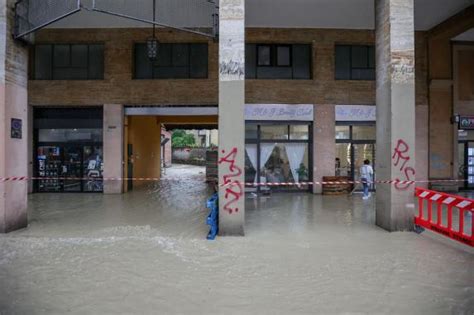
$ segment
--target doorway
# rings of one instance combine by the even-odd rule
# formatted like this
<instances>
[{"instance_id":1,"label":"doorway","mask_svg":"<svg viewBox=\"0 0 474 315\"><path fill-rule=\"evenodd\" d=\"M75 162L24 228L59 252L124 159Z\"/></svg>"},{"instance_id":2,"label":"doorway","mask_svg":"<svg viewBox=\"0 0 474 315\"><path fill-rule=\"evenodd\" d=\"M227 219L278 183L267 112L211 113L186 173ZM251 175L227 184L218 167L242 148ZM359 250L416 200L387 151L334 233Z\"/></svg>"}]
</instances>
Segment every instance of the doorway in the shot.
<instances>
[{"instance_id":1,"label":"doorway","mask_svg":"<svg viewBox=\"0 0 474 315\"><path fill-rule=\"evenodd\" d=\"M376 133L374 124L346 123L341 124L337 123L336 128L336 176L340 176L349 177L352 181L360 179L360 169L365 160L369 160L375 171L376 159L376 142L375 137ZM375 184L371 184L370 189L375 191Z\"/></svg>"},{"instance_id":2,"label":"doorway","mask_svg":"<svg viewBox=\"0 0 474 315\"><path fill-rule=\"evenodd\" d=\"M458 179L460 180L459 184L459 188L465 190L470 190L474 189L474 141L463 141L458 143Z\"/></svg>"}]
</instances>

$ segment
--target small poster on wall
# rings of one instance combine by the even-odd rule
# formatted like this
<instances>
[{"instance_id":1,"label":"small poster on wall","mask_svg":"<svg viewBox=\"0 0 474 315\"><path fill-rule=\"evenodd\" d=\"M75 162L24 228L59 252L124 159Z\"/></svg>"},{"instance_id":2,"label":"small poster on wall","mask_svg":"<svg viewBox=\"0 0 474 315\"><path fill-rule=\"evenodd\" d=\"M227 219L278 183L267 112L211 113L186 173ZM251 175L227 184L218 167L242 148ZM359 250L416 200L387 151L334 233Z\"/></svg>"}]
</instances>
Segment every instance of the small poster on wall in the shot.
<instances>
[{"instance_id":1,"label":"small poster on wall","mask_svg":"<svg viewBox=\"0 0 474 315\"><path fill-rule=\"evenodd\" d=\"M22 120L20 119L12 118L11 121L11 138L14 139L22 139Z\"/></svg>"}]
</instances>

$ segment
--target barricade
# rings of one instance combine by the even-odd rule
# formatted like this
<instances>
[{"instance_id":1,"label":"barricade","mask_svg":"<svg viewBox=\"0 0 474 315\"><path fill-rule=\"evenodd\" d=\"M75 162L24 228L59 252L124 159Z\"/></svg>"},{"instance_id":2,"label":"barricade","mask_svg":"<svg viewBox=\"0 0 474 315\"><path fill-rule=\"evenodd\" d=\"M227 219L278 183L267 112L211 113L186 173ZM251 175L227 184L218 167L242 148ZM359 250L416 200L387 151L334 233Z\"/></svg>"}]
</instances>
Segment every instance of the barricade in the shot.
<instances>
[{"instance_id":1,"label":"barricade","mask_svg":"<svg viewBox=\"0 0 474 315\"><path fill-rule=\"evenodd\" d=\"M474 248L474 200L444 193L421 188L417 188L415 193L418 200L418 213L415 217L415 227L420 227L428 229L441 234L452 239L470 246Z\"/></svg>"},{"instance_id":2,"label":"barricade","mask_svg":"<svg viewBox=\"0 0 474 315\"><path fill-rule=\"evenodd\" d=\"M218 233L218 195L216 192L207 202L207 208L211 210L206 220L206 224L210 226L210 230L207 236L208 241L209 240L214 240L216 237Z\"/></svg>"}]
</instances>

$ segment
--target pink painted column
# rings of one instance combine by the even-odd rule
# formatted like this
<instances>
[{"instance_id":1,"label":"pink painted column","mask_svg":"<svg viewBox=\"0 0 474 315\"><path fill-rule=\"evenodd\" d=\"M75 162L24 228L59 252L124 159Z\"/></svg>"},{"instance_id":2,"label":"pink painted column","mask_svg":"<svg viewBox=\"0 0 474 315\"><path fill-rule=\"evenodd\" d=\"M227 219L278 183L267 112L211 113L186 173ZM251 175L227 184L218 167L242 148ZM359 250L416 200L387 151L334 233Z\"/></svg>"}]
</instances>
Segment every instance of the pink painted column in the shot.
<instances>
[{"instance_id":1,"label":"pink painted column","mask_svg":"<svg viewBox=\"0 0 474 315\"><path fill-rule=\"evenodd\" d=\"M104 169L103 174L104 178L123 178L123 142L124 120L124 113L122 105L112 104L105 104L103 107L103 138L104 160ZM120 180L104 180L104 194L121 194L123 191L123 182Z\"/></svg>"},{"instance_id":2,"label":"pink painted column","mask_svg":"<svg viewBox=\"0 0 474 315\"><path fill-rule=\"evenodd\" d=\"M20 177L28 175L28 161L27 157L29 133L28 129L27 86L27 73L28 57L27 48L12 40L11 33L13 22L13 7L14 1L0 0L0 178L16 176ZM0 181L0 233L7 233L27 226L27 199L28 181Z\"/></svg>"}]
</instances>

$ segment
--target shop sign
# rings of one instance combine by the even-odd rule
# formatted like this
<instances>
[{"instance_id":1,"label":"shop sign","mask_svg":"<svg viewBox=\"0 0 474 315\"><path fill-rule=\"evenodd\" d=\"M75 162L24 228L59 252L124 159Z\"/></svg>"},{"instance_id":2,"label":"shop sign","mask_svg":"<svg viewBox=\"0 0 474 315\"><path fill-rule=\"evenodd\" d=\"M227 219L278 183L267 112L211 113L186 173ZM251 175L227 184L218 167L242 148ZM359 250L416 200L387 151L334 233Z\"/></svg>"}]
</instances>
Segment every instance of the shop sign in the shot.
<instances>
[{"instance_id":1,"label":"shop sign","mask_svg":"<svg viewBox=\"0 0 474 315\"><path fill-rule=\"evenodd\" d=\"M376 121L376 106L362 105L337 105L335 110L336 114L336 121Z\"/></svg>"},{"instance_id":2,"label":"shop sign","mask_svg":"<svg viewBox=\"0 0 474 315\"><path fill-rule=\"evenodd\" d=\"M461 116L459 119L459 129L464 130L474 130L474 116Z\"/></svg>"},{"instance_id":3,"label":"shop sign","mask_svg":"<svg viewBox=\"0 0 474 315\"><path fill-rule=\"evenodd\" d=\"M247 104L245 107L245 120L251 120L262 121L266 120L273 121L314 121L314 106L311 104Z\"/></svg>"},{"instance_id":4,"label":"shop sign","mask_svg":"<svg viewBox=\"0 0 474 315\"><path fill-rule=\"evenodd\" d=\"M11 118L11 138L14 139L22 139L22 120L20 119Z\"/></svg>"}]
</instances>

